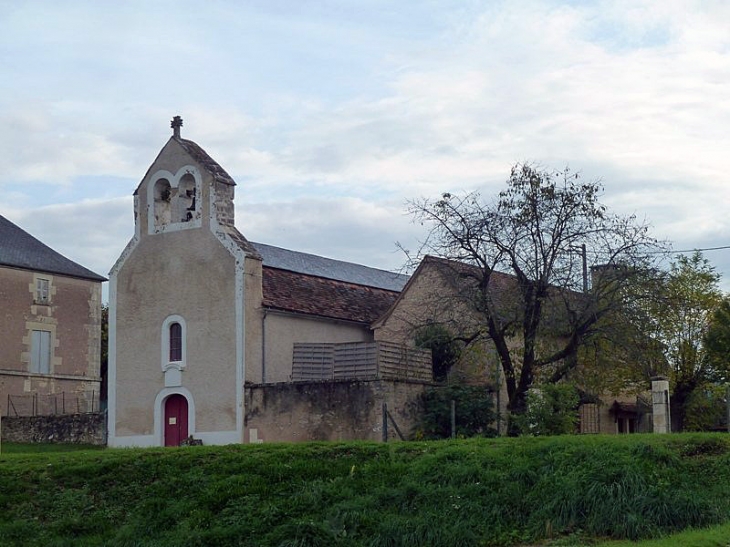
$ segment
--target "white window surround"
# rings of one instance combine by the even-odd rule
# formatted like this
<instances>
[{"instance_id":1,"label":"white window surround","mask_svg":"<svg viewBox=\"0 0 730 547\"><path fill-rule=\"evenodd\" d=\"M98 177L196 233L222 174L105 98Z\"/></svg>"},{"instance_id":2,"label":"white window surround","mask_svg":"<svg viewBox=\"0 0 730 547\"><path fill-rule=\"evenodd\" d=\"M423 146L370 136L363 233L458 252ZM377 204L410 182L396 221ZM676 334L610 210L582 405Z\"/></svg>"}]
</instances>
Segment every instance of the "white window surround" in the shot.
<instances>
[{"instance_id":1,"label":"white window surround","mask_svg":"<svg viewBox=\"0 0 730 547\"><path fill-rule=\"evenodd\" d=\"M147 233L150 235L160 233L177 231L194 228L198 228L202 226L202 214L187 222L171 222L168 224L160 226L155 226L155 187L158 180L163 179L167 180L172 188L178 189L180 183L185 176L189 175L193 177L195 181L195 190L197 198L197 207L199 212L201 204L202 177L198 169L193 165L185 165L174 174L166 170L160 170L156 172L148 179L147 186L147 214L148 228Z\"/></svg>"},{"instance_id":2,"label":"white window surround","mask_svg":"<svg viewBox=\"0 0 730 547\"><path fill-rule=\"evenodd\" d=\"M161 367L163 372L172 369L182 370L186 368L186 351L187 329L185 319L178 315L170 315L164 321L162 325L161 340ZM170 326L177 322L181 328L181 361L170 361Z\"/></svg>"}]
</instances>

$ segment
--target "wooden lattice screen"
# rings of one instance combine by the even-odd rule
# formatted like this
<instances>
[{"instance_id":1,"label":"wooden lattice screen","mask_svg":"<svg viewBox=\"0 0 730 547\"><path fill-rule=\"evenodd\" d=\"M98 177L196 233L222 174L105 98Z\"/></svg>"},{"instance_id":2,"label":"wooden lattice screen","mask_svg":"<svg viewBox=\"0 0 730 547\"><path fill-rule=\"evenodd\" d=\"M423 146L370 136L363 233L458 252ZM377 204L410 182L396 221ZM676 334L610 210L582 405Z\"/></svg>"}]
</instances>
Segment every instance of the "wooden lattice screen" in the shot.
<instances>
[{"instance_id":1,"label":"wooden lattice screen","mask_svg":"<svg viewBox=\"0 0 730 547\"><path fill-rule=\"evenodd\" d=\"M293 348L292 381L314 381L318 380L372 378L412 379L430 382L432 378L430 352L382 342L354 342L352 343L295 343Z\"/></svg>"}]
</instances>

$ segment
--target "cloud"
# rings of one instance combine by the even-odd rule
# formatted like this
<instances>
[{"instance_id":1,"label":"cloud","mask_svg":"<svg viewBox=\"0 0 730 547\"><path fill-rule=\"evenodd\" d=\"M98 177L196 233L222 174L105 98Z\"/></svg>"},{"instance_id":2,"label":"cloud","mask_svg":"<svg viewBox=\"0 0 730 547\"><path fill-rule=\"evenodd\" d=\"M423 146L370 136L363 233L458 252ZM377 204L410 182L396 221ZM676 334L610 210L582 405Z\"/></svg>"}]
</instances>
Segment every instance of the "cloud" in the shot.
<instances>
[{"instance_id":1,"label":"cloud","mask_svg":"<svg viewBox=\"0 0 730 547\"><path fill-rule=\"evenodd\" d=\"M404 204L399 202L374 202L353 198L331 198L327 199L301 199L287 202L249 203L237 204L237 226L249 240L353 262L388 270L400 270L406 262L406 256L396 247L397 242L413 249L422 231L422 227L414 225L404 211Z\"/></svg>"},{"instance_id":2,"label":"cloud","mask_svg":"<svg viewBox=\"0 0 730 547\"><path fill-rule=\"evenodd\" d=\"M0 210L0 213L42 242L68 258L105 277L120 254L127 242L134 235L133 204L131 196L106 200L85 200L77 203L47 206L42 208L13 211Z\"/></svg>"},{"instance_id":3,"label":"cloud","mask_svg":"<svg viewBox=\"0 0 730 547\"><path fill-rule=\"evenodd\" d=\"M617 212L649 217L659 237L673 239L680 248L730 243L729 199L725 188L730 119L730 5L722 2L598 0L589 2L459 2L431 4L428 10L416 3L362 3L354 14L329 3L310 7L275 3L260 7L219 4L206 11L133 6L110 12L81 1L65 8L16 8L1 27L0 50L9 60L8 87L0 96L0 164L4 165L2 209L52 237L104 273L115 260L103 248L121 249L131 234L131 201L104 194L109 187L78 182L112 175L129 182L128 196L170 134L169 119L179 113L185 120L183 136L199 142L237 181L239 225L247 238L388 268L399 266L391 243L417 237L418 231L403 214L405 199L478 189L487 197L500 191L513 163L528 159L554 168L569 165L589 178L603 178L606 202ZM103 243L90 240L76 214L91 224L115 218ZM38 208L38 193L72 204ZM50 184L76 189L74 197L46 192Z\"/></svg>"}]
</instances>

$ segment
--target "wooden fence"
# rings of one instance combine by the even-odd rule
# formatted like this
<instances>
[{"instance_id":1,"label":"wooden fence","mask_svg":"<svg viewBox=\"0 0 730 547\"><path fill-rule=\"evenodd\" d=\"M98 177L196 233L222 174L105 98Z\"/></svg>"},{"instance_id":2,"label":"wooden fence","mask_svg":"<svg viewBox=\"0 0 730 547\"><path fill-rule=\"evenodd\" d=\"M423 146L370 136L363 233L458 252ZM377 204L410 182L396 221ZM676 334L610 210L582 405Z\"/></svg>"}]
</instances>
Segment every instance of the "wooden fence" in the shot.
<instances>
[{"instance_id":1,"label":"wooden fence","mask_svg":"<svg viewBox=\"0 0 730 547\"><path fill-rule=\"evenodd\" d=\"M431 355L429 351L383 342L356 342L354 343L295 343L293 350L292 381L339 380L367 378L408 379L423 381L432 381Z\"/></svg>"}]
</instances>

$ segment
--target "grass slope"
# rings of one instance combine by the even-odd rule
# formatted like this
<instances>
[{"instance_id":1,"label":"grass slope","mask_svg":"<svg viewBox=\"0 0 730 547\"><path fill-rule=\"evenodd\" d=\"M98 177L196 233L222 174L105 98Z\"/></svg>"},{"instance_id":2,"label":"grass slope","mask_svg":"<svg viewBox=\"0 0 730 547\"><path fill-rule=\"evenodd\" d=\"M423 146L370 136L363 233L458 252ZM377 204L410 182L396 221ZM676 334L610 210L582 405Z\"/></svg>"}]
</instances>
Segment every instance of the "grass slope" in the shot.
<instances>
[{"instance_id":1,"label":"grass slope","mask_svg":"<svg viewBox=\"0 0 730 547\"><path fill-rule=\"evenodd\" d=\"M692 530L655 540L648 540L637 543L629 541L616 541L608 543L597 544L593 547L727 547L730 543L730 524L724 524L710 529ZM584 547L576 543L575 547ZM566 544L562 547L572 547ZM556 545L553 547L561 547Z\"/></svg>"},{"instance_id":2,"label":"grass slope","mask_svg":"<svg viewBox=\"0 0 730 547\"><path fill-rule=\"evenodd\" d=\"M514 545L567 534L589 537L637 539L730 521L730 437L719 435L528 438L385 444L361 443L195 447L176 449L118 450L0 455L0 545L58 545L179 546L190 545L295 546L439 546Z\"/></svg>"}]
</instances>

